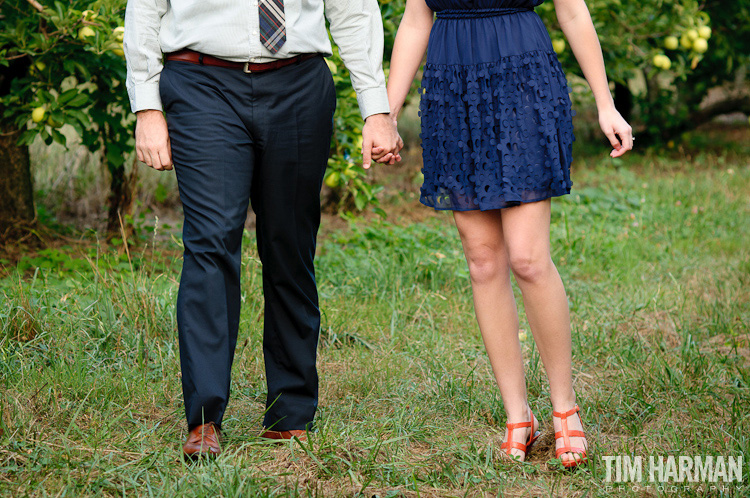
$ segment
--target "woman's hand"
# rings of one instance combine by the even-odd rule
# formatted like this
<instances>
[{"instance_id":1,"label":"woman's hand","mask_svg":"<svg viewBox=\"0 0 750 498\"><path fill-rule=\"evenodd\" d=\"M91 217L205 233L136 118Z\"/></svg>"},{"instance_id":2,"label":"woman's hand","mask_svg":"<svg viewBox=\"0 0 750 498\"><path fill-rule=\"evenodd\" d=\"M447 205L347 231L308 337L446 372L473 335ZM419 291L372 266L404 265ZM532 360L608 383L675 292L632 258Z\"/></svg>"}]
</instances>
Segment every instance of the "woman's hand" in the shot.
<instances>
[{"instance_id":1,"label":"woman's hand","mask_svg":"<svg viewBox=\"0 0 750 498\"><path fill-rule=\"evenodd\" d=\"M362 147L363 157L363 165L364 169L369 169L373 159L380 163L394 164L402 159L398 152L403 148L403 141L398 133L396 123L389 114L375 114L366 118L362 133L363 141Z\"/></svg>"},{"instance_id":2,"label":"woman's hand","mask_svg":"<svg viewBox=\"0 0 750 498\"><path fill-rule=\"evenodd\" d=\"M613 148L610 154L613 158L623 156L628 150L632 150L634 139L631 126L627 123L615 108L611 107L609 110L599 112L599 121L602 130L609 140Z\"/></svg>"},{"instance_id":3,"label":"woman's hand","mask_svg":"<svg viewBox=\"0 0 750 498\"><path fill-rule=\"evenodd\" d=\"M611 153L611 157L620 157L633 147L632 129L615 108L609 88L606 75L600 44L589 12L584 0L554 0L555 8L560 27L568 40L571 48L594 95L599 113L600 126L614 149Z\"/></svg>"}]
</instances>

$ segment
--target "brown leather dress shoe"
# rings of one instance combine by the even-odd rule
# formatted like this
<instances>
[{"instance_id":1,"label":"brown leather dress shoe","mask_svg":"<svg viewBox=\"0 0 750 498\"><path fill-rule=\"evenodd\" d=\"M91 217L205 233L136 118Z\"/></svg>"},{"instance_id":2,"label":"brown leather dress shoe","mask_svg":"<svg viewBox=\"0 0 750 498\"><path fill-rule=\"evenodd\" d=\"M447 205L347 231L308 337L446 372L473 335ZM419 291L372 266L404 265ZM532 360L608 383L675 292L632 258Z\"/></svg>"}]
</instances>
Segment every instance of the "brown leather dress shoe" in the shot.
<instances>
[{"instance_id":1,"label":"brown leather dress shoe","mask_svg":"<svg viewBox=\"0 0 750 498\"><path fill-rule=\"evenodd\" d=\"M275 440L290 440L296 437L301 441L307 441L307 434L305 430L295 430L279 431L267 430L261 434L261 438Z\"/></svg>"},{"instance_id":2,"label":"brown leather dress shoe","mask_svg":"<svg viewBox=\"0 0 750 498\"><path fill-rule=\"evenodd\" d=\"M191 430L183 447L183 454L185 458L194 460L202 458L213 457L217 456L221 453L220 438L220 431L214 422L208 422L208 423L200 425Z\"/></svg>"}]
</instances>

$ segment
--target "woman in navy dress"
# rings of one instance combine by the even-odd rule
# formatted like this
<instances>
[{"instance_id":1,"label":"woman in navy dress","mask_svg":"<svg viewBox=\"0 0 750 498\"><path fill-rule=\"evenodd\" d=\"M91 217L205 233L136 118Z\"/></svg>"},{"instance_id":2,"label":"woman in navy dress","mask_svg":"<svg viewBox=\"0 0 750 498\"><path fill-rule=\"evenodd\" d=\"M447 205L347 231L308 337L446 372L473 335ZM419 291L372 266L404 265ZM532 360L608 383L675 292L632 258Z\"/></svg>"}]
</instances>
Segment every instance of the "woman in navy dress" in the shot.
<instances>
[{"instance_id":1,"label":"woman in navy dress","mask_svg":"<svg viewBox=\"0 0 750 498\"><path fill-rule=\"evenodd\" d=\"M533 9L544 0L409 0L396 38L388 83L388 95L394 120L398 114L426 51L428 57L423 71L421 105L424 184L421 190L421 203L439 210L452 210L469 267L476 315L507 415L505 440L501 447L506 454L522 460L538 434L538 422L528 404L520 342L518 316L510 279L511 270L521 290L527 317L549 379L557 456L567 468L587 462L587 445L572 383L571 335L568 302L563 284L550 255L549 235L551 198L569 193L573 130L569 89L546 28ZM607 83L600 45L584 0L554 0L557 18L595 96L601 128L612 144L611 157L618 157L633 148L632 129L616 110Z\"/></svg>"}]
</instances>

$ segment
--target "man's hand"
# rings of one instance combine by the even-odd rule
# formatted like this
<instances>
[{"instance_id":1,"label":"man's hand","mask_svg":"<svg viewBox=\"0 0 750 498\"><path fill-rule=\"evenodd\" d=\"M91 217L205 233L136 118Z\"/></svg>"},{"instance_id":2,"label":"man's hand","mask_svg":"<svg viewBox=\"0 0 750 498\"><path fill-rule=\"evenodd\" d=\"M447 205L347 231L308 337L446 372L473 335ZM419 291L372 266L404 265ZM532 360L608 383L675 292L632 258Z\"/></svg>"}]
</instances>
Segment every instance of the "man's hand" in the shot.
<instances>
[{"instance_id":1,"label":"man's hand","mask_svg":"<svg viewBox=\"0 0 750 498\"><path fill-rule=\"evenodd\" d=\"M393 164L401 159L399 152L403 146L403 142L397 131L395 121L387 114L375 114L366 118L363 130L363 143L362 147L363 157L363 166L366 170L370 167L372 158L379 162Z\"/></svg>"},{"instance_id":2,"label":"man's hand","mask_svg":"<svg viewBox=\"0 0 750 498\"><path fill-rule=\"evenodd\" d=\"M136 152L138 160L157 170L172 170L173 166L171 154L171 148L166 121L161 111L155 110L143 110L136 113L137 118L135 135L136 141Z\"/></svg>"}]
</instances>

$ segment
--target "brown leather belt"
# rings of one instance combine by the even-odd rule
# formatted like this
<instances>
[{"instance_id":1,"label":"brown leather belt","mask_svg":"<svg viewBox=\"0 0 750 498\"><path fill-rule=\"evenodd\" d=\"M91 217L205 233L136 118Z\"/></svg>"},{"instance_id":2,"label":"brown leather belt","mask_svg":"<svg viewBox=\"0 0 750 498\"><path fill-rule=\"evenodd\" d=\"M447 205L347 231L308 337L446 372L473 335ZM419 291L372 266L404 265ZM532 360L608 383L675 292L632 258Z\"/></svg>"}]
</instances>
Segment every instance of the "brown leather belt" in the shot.
<instances>
[{"instance_id":1,"label":"brown leather belt","mask_svg":"<svg viewBox=\"0 0 750 498\"><path fill-rule=\"evenodd\" d=\"M225 68L240 69L247 73L262 72L276 69L310 59L321 55L316 53L303 54L290 58L277 60L265 63L239 62L229 61L191 50L187 49L166 54L166 60L171 61L181 61L201 65L221 67Z\"/></svg>"}]
</instances>

